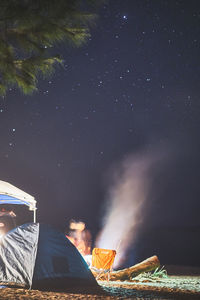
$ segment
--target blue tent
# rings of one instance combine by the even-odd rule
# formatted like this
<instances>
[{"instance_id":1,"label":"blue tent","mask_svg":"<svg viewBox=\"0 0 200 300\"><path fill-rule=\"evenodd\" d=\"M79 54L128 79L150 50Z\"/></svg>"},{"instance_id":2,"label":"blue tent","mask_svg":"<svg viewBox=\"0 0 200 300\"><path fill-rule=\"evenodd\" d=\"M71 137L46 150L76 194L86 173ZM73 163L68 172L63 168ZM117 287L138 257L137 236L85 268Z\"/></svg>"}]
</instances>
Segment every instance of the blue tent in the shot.
<instances>
[{"instance_id":1,"label":"blue tent","mask_svg":"<svg viewBox=\"0 0 200 300\"><path fill-rule=\"evenodd\" d=\"M28 223L18 227L6 234L0 241L0 282L10 284L8 283L13 283L17 285L23 285L30 288L42 289L65 288L74 286L76 287L90 285L88 286L97 285L97 283L84 259L73 244L67 239L63 233L59 232L48 225L36 223Z\"/></svg>"},{"instance_id":2,"label":"blue tent","mask_svg":"<svg viewBox=\"0 0 200 300\"><path fill-rule=\"evenodd\" d=\"M34 213L34 220L32 221L36 222L36 201L34 197L14 186L7 182L3 181L0 180L0 204L16 204L25 205L29 207L29 210L32 210Z\"/></svg>"}]
</instances>

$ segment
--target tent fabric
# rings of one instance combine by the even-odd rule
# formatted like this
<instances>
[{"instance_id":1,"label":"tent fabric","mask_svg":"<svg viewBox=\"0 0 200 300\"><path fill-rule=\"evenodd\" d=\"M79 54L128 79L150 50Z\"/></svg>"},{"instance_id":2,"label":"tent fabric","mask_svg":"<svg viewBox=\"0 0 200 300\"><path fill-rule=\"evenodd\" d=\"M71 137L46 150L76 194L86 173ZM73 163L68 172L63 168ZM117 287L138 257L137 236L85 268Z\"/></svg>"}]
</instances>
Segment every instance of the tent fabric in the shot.
<instances>
[{"instance_id":1,"label":"tent fabric","mask_svg":"<svg viewBox=\"0 0 200 300\"><path fill-rule=\"evenodd\" d=\"M91 283L94 279L94 278L85 261L82 256L73 244L66 238L64 234L52 228L47 225L42 224L40 231L39 238L38 249L35 267L33 279L33 286L36 287L41 286L40 282L42 282L42 285L48 283L53 279L52 285L60 279L66 278L66 284L69 279L70 284L76 284L80 285L82 283Z\"/></svg>"},{"instance_id":2,"label":"tent fabric","mask_svg":"<svg viewBox=\"0 0 200 300\"><path fill-rule=\"evenodd\" d=\"M2 239L0 243L0 281L4 283L11 283L22 284L29 287L36 288L55 288L53 287L65 288L71 286L92 285L97 284L89 268L81 255L72 243L60 232L45 224L33 223L29 223L20 226L6 234Z\"/></svg>"},{"instance_id":3,"label":"tent fabric","mask_svg":"<svg viewBox=\"0 0 200 300\"><path fill-rule=\"evenodd\" d=\"M24 200L20 200L14 197L7 195L0 195L0 203L3 204L23 204L29 206L29 202L28 202Z\"/></svg>"},{"instance_id":4,"label":"tent fabric","mask_svg":"<svg viewBox=\"0 0 200 300\"><path fill-rule=\"evenodd\" d=\"M0 204L23 204L29 206L29 207L31 210L35 210L36 208L36 201L33 196L32 196L7 182L3 181L0 180Z\"/></svg>"},{"instance_id":5,"label":"tent fabric","mask_svg":"<svg viewBox=\"0 0 200 300\"><path fill-rule=\"evenodd\" d=\"M3 237L1 238L0 245L0 281L7 283L13 283L26 285L31 287L35 260L37 251L39 227L39 223L30 225L17 227L17 228L11 231Z\"/></svg>"}]
</instances>

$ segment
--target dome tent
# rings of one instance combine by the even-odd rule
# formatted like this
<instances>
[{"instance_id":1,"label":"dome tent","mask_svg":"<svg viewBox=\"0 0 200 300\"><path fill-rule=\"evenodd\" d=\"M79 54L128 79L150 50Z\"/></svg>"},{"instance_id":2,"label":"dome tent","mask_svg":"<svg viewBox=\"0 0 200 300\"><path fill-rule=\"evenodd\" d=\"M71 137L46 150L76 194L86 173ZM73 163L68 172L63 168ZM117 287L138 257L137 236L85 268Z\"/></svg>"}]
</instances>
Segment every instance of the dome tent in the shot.
<instances>
[{"instance_id":1,"label":"dome tent","mask_svg":"<svg viewBox=\"0 0 200 300\"><path fill-rule=\"evenodd\" d=\"M18 227L6 234L0 241L0 282L9 284L13 283L17 285L23 285L30 288L41 289L68 288L73 286L77 287L82 286L91 286L98 285L82 256L71 242L67 239L63 233L59 232L48 225L36 223L28 223Z\"/></svg>"}]
</instances>

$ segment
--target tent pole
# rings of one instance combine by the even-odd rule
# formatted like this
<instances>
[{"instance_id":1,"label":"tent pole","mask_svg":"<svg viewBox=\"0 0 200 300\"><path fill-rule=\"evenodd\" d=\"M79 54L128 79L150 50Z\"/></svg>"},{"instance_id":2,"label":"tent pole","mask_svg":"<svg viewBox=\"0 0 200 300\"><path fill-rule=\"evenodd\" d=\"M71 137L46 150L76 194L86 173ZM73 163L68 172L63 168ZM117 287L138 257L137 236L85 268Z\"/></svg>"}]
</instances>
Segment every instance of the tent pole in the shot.
<instances>
[{"instance_id":1,"label":"tent pole","mask_svg":"<svg viewBox=\"0 0 200 300\"><path fill-rule=\"evenodd\" d=\"M34 210L33 222L36 223L36 207Z\"/></svg>"}]
</instances>

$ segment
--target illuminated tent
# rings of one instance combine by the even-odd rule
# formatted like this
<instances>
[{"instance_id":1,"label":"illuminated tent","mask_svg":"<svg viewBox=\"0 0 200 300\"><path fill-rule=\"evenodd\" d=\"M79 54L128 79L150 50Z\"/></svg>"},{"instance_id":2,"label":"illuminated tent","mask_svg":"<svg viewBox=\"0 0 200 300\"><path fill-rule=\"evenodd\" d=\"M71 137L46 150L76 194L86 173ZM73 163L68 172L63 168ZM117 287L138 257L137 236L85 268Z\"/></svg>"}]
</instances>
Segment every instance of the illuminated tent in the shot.
<instances>
[{"instance_id":1,"label":"illuminated tent","mask_svg":"<svg viewBox=\"0 0 200 300\"><path fill-rule=\"evenodd\" d=\"M27 223L29 224L24 224L12 230L2 237L0 244L0 282L6 284L25 285L25 287L37 289L52 289L59 288L61 289L74 287L75 288L89 286L98 286L96 281L89 268L82 256L73 244L66 238L64 234L45 224L33 223Z\"/></svg>"},{"instance_id":2,"label":"illuminated tent","mask_svg":"<svg viewBox=\"0 0 200 300\"><path fill-rule=\"evenodd\" d=\"M34 222L36 222L36 201L33 196L32 196L16 187L6 182L0 180L0 204L16 204L25 205L29 207L29 210L32 210L34 214Z\"/></svg>"}]
</instances>

